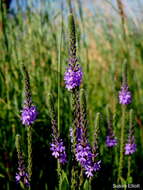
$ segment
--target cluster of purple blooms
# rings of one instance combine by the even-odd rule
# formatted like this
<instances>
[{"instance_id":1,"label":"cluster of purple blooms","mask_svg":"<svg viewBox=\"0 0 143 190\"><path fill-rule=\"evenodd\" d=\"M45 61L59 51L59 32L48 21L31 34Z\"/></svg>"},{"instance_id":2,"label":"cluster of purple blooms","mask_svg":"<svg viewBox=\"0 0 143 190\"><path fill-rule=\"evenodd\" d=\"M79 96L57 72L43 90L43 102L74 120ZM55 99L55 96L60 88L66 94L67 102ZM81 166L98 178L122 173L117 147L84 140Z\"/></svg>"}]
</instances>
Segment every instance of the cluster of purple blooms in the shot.
<instances>
[{"instance_id":1,"label":"cluster of purple blooms","mask_svg":"<svg viewBox=\"0 0 143 190\"><path fill-rule=\"evenodd\" d=\"M89 178L89 177L93 177L94 173L95 172L101 169L99 168L101 167L100 165L101 161L95 162L94 161L97 155L96 153L96 155L92 153L92 151L91 147L88 143L82 144L83 143L78 143L76 146L76 159L81 165L84 168L86 176Z\"/></svg>"},{"instance_id":2,"label":"cluster of purple blooms","mask_svg":"<svg viewBox=\"0 0 143 190\"><path fill-rule=\"evenodd\" d=\"M110 148L111 147L113 147L117 145L117 138L114 133L113 131L113 127L112 124L113 126L112 121L112 115L109 111L110 114L108 116L108 127L106 139L106 146Z\"/></svg>"},{"instance_id":3,"label":"cluster of purple blooms","mask_svg":"<svg viewBox=\"0 0 143 190\"><path fill-rule=\"evenodd\" d=\"M99 161L95 162L96 159L98 154L93 153L93 151L86 137L86 132L85 130L81 128L77 128L76 131L76 139L77 143L75 147L75 155L76 159L84 169L85 171L85 173L88 178L93 177L94 173L95 172L99 170L100 170L101 166L100 165L101 161ZM70 129L70 134L72 140L74 134L72 129Z\"/></svg>"},{"instance_id":4,"label":"cluster of purple blooms","mask_svg":"<svg viewBox=\"0 0 143 190\"><path fill-rule=\"evenodd\" d=\"M134 153L135 151L136 153L136 147L135 140L134 136L130 137L129 136L128 143L125 144L125 155L130 155Z\"/></svg>"},{"instance_id":5,"label":"cluster of purple blooms","mask_svg":"<svg viewBox=\"0 0 143 190\"><path fill-rule=\"evenodd\" d=\"M16 182L19 183L21 180L22 182L22 183L28 187L30 186L30 184L28 178L28 173L26 173L23 171L19 171L19 173L16 173L16 177L14 178L16 178Z\"/></svg>"},{"instance_id":6,"label":"cluster of purple blooms","mask_svg":"<svg viewBox=\"0 0 143 190\"><path fill-rule=\"evenodd\" d=\"M30 186L28 173L25 171L25 167L24 162L22 155L22 152L20 158L18 162L19 166L18 169L18 173L16 173L16 177L15 178L17 183L21 182L20 181L27 187L29 187Z\"/></svg>"},{"instance_id":7,"label":"cluster of purple blooms","mask_svg":"<svg viewBox=\"0 0 143 190\"><path fill-rule=\"evenodd\" d=\"M114 137L114 135L110 135L106 136L106 146L109 147L113 147L117 145L117 139L118 138Z\"/></svg>"},{"instance_id":8,"label":"cluster of purple blooms","mask_svg":"<svg viewBox=\"0 0 143 190\"><path fill-rule=\"evenodd\" d=\"M33 124L37 117L38 112L37 111L36 106L29 106L31 107L25 106L22 111L21 118L23 126L24 125L28 125L26 126Z\"/></svg>"},{"instance_id":9,"label":"cluster of purple blooms","mask_svg":"<svg viewBox=\"0 0 143 190\"><path fill-rule=\"evenodd\" d=\"M63 164L67 162L66 156L65 147L63 144L62 140L60 139L58 140L53 141L53 143L51 143L51 144L50 150L52 151L52 155L57 159L59 160L59 162Z\"/></svg>"},{"instance_id":10,"label":"cluster of purple blooms","mask_svg":"<svg viewBox=\"0 0 143 190\"><path fill-rule=\"evenodd\" d=\"M127 104L130 104L132 102L132 98L131 93L128 89L128 85L126 84L125 84L121 87L121 91L119 93L119 103L121 104L125 104L123 105ZM129 155L133 154L136 150L136 148L135 139L133 135L129 135L128 141L129 142L125 144L125 155ZM130 132L131 134L131 131Z\"/></svg>"},{"instance_id":11,"label":"cluster of purple blooms","mask_svg":"<svg viewBox=\"0 0 143 190\"><path fill-rule=\"evenodd\" d=\"M128 89L128 85L126 84L125 84L121 87L121 91L119 93L119 103L124 105L129 104L131 103L132 99L131 93Z\"/></svg>"},{"instance_id":12,"label":"cluster of purple blooms","mask_svg":"<svg viewBox=\"0 0 143 190\"><path fill-rule=\"evenodd\" d=\"M37 106L33 106L32 103L31 93L30 80L28 72L25 66L23 68L25 75L25 98L23 110L20 112L22 112L21 115L22 124L25 125L29 126L29 125L33 124L37 117L38 113L36 107Z\"/></svg>"},{"instance_id":13,"label":"cluster of purple blooms","mask_svg":"<svg viewBox=\"0 0 143 190\"><path fill-rule=\"evenodd\" d=\"M80 86L82 80L83 74L81 69L79 65L77 65L74 67L70 65L69 66L66 71L64 77L66 87L69 91L75 88L76 87Z\"/></svg>"}]
</instances>

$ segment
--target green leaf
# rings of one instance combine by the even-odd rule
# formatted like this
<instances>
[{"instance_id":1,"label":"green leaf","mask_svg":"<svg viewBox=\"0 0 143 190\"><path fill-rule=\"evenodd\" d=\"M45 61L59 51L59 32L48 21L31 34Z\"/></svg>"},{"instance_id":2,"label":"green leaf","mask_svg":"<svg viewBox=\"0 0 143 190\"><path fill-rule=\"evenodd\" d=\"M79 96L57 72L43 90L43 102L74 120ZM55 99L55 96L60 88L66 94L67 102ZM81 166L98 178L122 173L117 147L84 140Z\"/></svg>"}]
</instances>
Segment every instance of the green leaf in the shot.
<instances>
[{"instance_id":1,"label":"green leaf","mask_svg":"<svg viewBox=\"0 0 143 190\"><path fill-rule=\"evenodd\" d=\"M133 180L131 176L130 177L129 176L127 180L128 184L132 184Z\"/></svg>"},{"instance_id":2,"label":"green leaf","mask_svg":"<svg viewBox=\"0 0 143 190\"><path fill-rule=\"evenodd\" d=\"M83 190L91 190L91 187L90 180L85 180L83 187Z\"/></svg>"},{"instance_id":3,"label":"green leaf","mask_svg":"<svg viewBox=\"0 0 143 190\"><path fill-rule=\"evenodd\" d=\"M0 174L0 178L4 178L6 177L2 174Z\"/></svg>"},{"instance_id":4,"label":"green leaf","mask_svg":"<svg viewBox=\"0 0 143 190\"><path fill-rule=\"evenodd\" d=\"M69 184L67 176L65 172L63 171L61 171L61 173L59 181L59 190L68 190L69 188Z\"/></svg>"}]
</instances>

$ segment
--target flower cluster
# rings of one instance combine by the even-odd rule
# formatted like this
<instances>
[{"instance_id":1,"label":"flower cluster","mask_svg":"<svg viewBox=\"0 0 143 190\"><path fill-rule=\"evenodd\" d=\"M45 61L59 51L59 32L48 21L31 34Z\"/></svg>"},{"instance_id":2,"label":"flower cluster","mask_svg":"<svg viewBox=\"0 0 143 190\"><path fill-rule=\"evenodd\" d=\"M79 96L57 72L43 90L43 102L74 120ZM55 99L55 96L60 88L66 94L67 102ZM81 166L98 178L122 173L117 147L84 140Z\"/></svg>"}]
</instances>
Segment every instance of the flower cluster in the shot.
<instances>
[{"instance_id":1,"label":"flower cluster","mask_svg":"<svg viewBox=\"0 0 143 190\"><path fill-rule=\"evenodd\" d=\"M64 77L65 82L66 86L66 87L69 91L75 88L76 87L80 86L82 79L83 74L81 68L80 69L79 65L76 65L73 69L73 67L69 65L69 66L66 71Z\"/></svg>"},{"instance_id":2,"label":"flower cluster","mask_svg":"<svg viewBox=\"0 0 143 190\"><path fill-rule=\"evenodd\" d=\"M25 98L23 110L20 112L22 112L21 116L21 120L23 125L28 125L26 126L33 124L37 117L38 112L37 111L36 106L33 106L32 103L31 93L30 80L28 72L25 66L24 65L23 70L25 74Z\"/></svg>"},{"instance_id":3,"label":"flower cluster","mask_svg":"<svg viewBox=\"0 0 143 190\"><path fill-rule=\"evenodd\" d=\"M35 119L36 121L37 115L38 114L35 106L27 107L25 106L22 111L21 118L23 126L24 125L32 125L30 124L34 123Z\"/></svg>"},{"instance_id":4,"label":"flower cluster","mask_svg":"<svg viewBox=\"0 0 143 190\"><path fill-rule=\"evenodd\" d=\"M18 173L16 173L16 177L15 178L17 183L19 183L21 181L25 186L29 187L30 186L28 173L25 171L25 167L24 162L22 155L22 152L21 154L18 162L19 166L18 169Z\"/></svg>"},{"instance_id":5,"label":"flower cluster","mask_svg":"<svg viewBox=\"0 0 143 190\"><path fill-rule=\"evenodd\" d=\"M131 92L128 90L128 85L124 85L121 87L121 91L119 93L119 103L125 105L126 104L130 104L132 100Z\"/></svg>"},{"instance_id":6,"label":"flower cluster","mask_svg":"<svg viewBox=\"0 0 143 190\"><path fill-rule=\"evenodd\" d=\"M50 150L52 151L52 155L59 160L59 162L63 164L67 162L66 156L65 147L63 144L62 140L61 139L59 140L52 141L54 142L52 143L51 144Z\"/></svg>"},{"instance_id":7,"label":"flower cluster","mask_svg":"<svg viewBox=\"0 0 143 190\"><path fill-rule=\"evenodd\" d=\"M109 147L113 147L117 145L117 138L116 138L114 133L113 130L113 124L111 123L113 123L112 119L113 119L112 113L108 112L108 118L107 116L108 120L107 119L108 123L108 127L106 139L106 146Z\"/></svg>"},{"instance_id":8,"label":"flower cluster","mask_svg":"<svg viewBox=\"0 0 143 190\"><path fill-rule=\"evenodd\" d=\"M84 144L78 143L76 146L76 159L81 165L85 170L85 175L86 173L87 177L93 177L94 172L98 171L99 169L100 171L100 165L101 161L95 162L94 161L97 155L93 154L92 151L92 150L89 144L88 143Z\"/></svg>"},{"instance_id":9,"label":"flower cluster","mask_svg":"<svg viewBox=\"0 0 143 190\"><path fill-rule=\"evenodd\" d=\"M130 155L134 153L135 151L136 153L136 147L135 140L134 136L130 137L129 136L128 143L125 144L125 155Z\"/></svg>"},{"instance_id":10,"label":"flower cluster","mask_svg":"<svg viewBox=\"0 0 143 190\"><path fill-rule=\"evenodd\" d=\"M109 147L113 147L117 145L117 138L113 136L109 135L107 136L106 137L106 146Z\"/></svg>"},{"instance_id":11,"label":"flower cluster","mask_svg":"<svg viewBox=\"0 0 143 190\"><path fill-rule=\"evenodd\" d=\"M24 182L22 183L28 187L30 186L30 184L28 180L28 174L24 172L19 170L19 173L16 173L16 177L14 178L16 178L16 182L19 183L20 181Z\"/></svg>"}]
</instances>

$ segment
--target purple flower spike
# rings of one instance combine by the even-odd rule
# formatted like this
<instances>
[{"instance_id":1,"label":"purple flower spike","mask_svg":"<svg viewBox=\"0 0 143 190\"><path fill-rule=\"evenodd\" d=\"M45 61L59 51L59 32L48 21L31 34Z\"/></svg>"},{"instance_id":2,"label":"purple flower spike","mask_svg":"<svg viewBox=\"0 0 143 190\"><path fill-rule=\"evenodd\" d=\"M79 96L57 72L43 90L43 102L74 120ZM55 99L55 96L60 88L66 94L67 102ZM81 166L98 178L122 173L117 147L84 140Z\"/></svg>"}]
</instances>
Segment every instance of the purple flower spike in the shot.
<instances>
[{"instance_id":1,"label":"purple flower spike","mask_svg":"<svg viewBox=\"0 0 143 190\"><path fill-rule=\"evenodd\" d=\"M79 144L77 144L76 149L76 160L80 162L81 165L85 165L87 161L88 159L88 162L90 158L91 159L92 158L92 154L90 146L87 144L86 146L82 146L79 142Z\"/></svg>"},{"instance_id":2,"label":"purple flower spike","mask_svg":"<svg viewBox=\"0 0 143 190\"><path fill-rule=\"evenodd\" d=\"M131 139L128 140L128 143L125 144L125 155L130 155L134 153L135 151L136 153L136 146L134 136L132 136Z\"/></svg>"},{"instance_id":3,"label":"purple flower spike","mask_svg":"<svg viewBox=\"0 0 143 190\"><path fill-rule=\"evenodd\" d=\"M94 168L92 166L88 165L84 168L86 169L85 173L88 178L91 177L93 177Z\"/></svg>"},{"instance_id":4,"label":"purple flower spike","mask_svg":"<svg viewBox=\"0 0 143 190\"><path fill-rule=\"evenodd\" d=\"M85 167L85 171L86 169L85 173L88 178L91 177L93 177L94 173L95 172L100 170L101 169L100 162L101 164L101 160L97 162L92 165L86 165Z\"/></svg>"},{"instance_id":5,"label":"purple flower spike","mask_svg":"<svg viewBox=\"0 0 143 190\"><path fill-rule=\"evenodd\" d=\"M124 85L121 87L121 91L119 93L119 103L124 105L129 104L131 103L132 99L131 93L132 92L128 91L128 85Z\"/></svg>"},{"instance_id":6,"label":"purple flower spike","mask_svg":"<svg viewBox=\"0 0 143 190\"><path fill-rule=\"evenodd\" d=\"M99 164L101 164L101 160L97 161L99 162L94 163L94 171L99 171L101 169L101 165Z\"/></svg>"},{"instance_id":7,"label":"purple flower spike","mask_svg":"<svg viewBox=\"0 0 143 190\"><path fill-rule=\"evenodd\" d=\"M17 183L19 183L21 180L25 186L29 187L30 185L28 178L28 174L23 171L18 172L20 173L16 173L16 177L15 178Z\"/></svg>"},{"instance_id":8,"label":"purple flower spike","mask_svg":"<svg viewBox=\"0 0 143 190\"><path fill-rule=\"evenodd\" d=\"M62 140L58 140L60 141L55 141L52 143L51 144L50 150L52 151L52 155L59 160L59 162L63 164L67 162L66 158L65 147L63 144Z\"/></svg>"},{"instance_id":9,"label":"purple flower spike","mask_svg":"<svg viewBox=\"0 0 143 190\"><path fill-rule=\"evenodd\" d=\"M17 153L19 154L18 167L19 165L18 170L18 172L17 172L15 177L16 181L16 183L19 183L21 181L25 186L29 187L30 185L29 180L29 176L27 172L26 171L24 162L22 153L21 152Z\"/></svg>"},{"instance_id":10,"label":"purple flower spike","mask_svg":"<svg viewBox=\"0 0 143 190\"><path fill-rule=\"evenodd\" d=\"M68 67L66 72L65 73L64 78L66 86L66 87L69 91L75 88L76 87L80 86L82 79L83 74L80 67L78 66L80 65L76 65L74 69L73 70L72 66L70 66Z\"/></svg>"},{"instance_id":11,"label":"purple flower spike","mask_svg":"<svg viewBox=\"0 0 143 190\"><path fill-rule=\"evenodd\" d=\"M24 125L31 125L33 122L34 124L34 122L36 119L38 113L35 106L27 107L25 106L22 111L21 118L23 126Z\"/></svg>"},{"instance_id":12,"label":"purple flower spike","mask_svg":"<svg viewBox=\"0 0 143 190\"><path fill-rule=\"evenodd\" d=\"M117 138L113 136L107 136L106 139L106 146L109 147L113 147L117 145Z\"/></svg>"},{"instance_id":13,"label":"purple flower spike","mask_svg":"<svg viewBox=\"0 0 143 190\"><path fill-rule=\"evenodd\" d=\"M84 169L85 170L85 174L89 179L89 177L93 177L94 173L95 172L99 170L100 170L100 165L101 161L95 162L94 161L94 160L97 155L93 154L91 147L88 143L87 143L83 145L80 143L78 143L76 147L76 159L81 165Z\"/></svg>"}]
</instances>

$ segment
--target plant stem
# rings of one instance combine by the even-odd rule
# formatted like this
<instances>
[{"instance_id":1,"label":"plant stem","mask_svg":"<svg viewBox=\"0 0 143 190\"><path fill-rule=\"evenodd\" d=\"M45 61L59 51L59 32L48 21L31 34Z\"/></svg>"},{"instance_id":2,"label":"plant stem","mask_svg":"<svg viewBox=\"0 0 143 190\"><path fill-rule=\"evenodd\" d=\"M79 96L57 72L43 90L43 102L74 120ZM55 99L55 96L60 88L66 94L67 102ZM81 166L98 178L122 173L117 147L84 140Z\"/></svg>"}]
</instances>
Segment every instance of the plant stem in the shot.
<instances>
[{"instance_id":1,"label":"plant stem","mask_svg":"<svg viewBox=\"0 0 143 190\"><path fill-rule=\"evenodd\" d=\"M60 73L61 75L61 54L62 40L62 23L61 25L61 29L59 37L59 42L58 57L58 112L57 110L58 114L58 123L57 128L58 126L58 131L60 134L60 95L61 91L60 87L61 79ZM61 173L61 169L59 161L57 159L57 170L59 179L60 181Z\"/></svg>"},{"instance_id":2,"label":"plant stem","mask_svg":"<svg viewBox=\"0 0 143 190\"><path fill-rule=\"evenodd\" d=\"M28 167L29 181L31 185L32 170L32 128L33 127L29 126L27 128L27 133L28 147Z\"/></svg>"},{"instance_id":3,"label":"plant stem","mask_svg":"<svg viewBox=\"0 0 143 190\"><path fill-rule=\"evenodd\" d=\"M127 180L128 181L130 177L131 173L131 156L129 156L128 159L128 167Z\"/></svg>"},{"instance_id":4,"label":"plant stem","mask_svg":"<svg viewBox=\"0 0 143 190\"><path fill-rule=\"evenodd\" d=\"M125 121L125 112L126 108L125 105L122 105L122 121L121 130L120 145L120 155L119 162L118 177L118 181L117 179L118 183L122 178L122 174L123 164L123 158L124 144L124 135Z\"/></svg>"}]
</instances>

